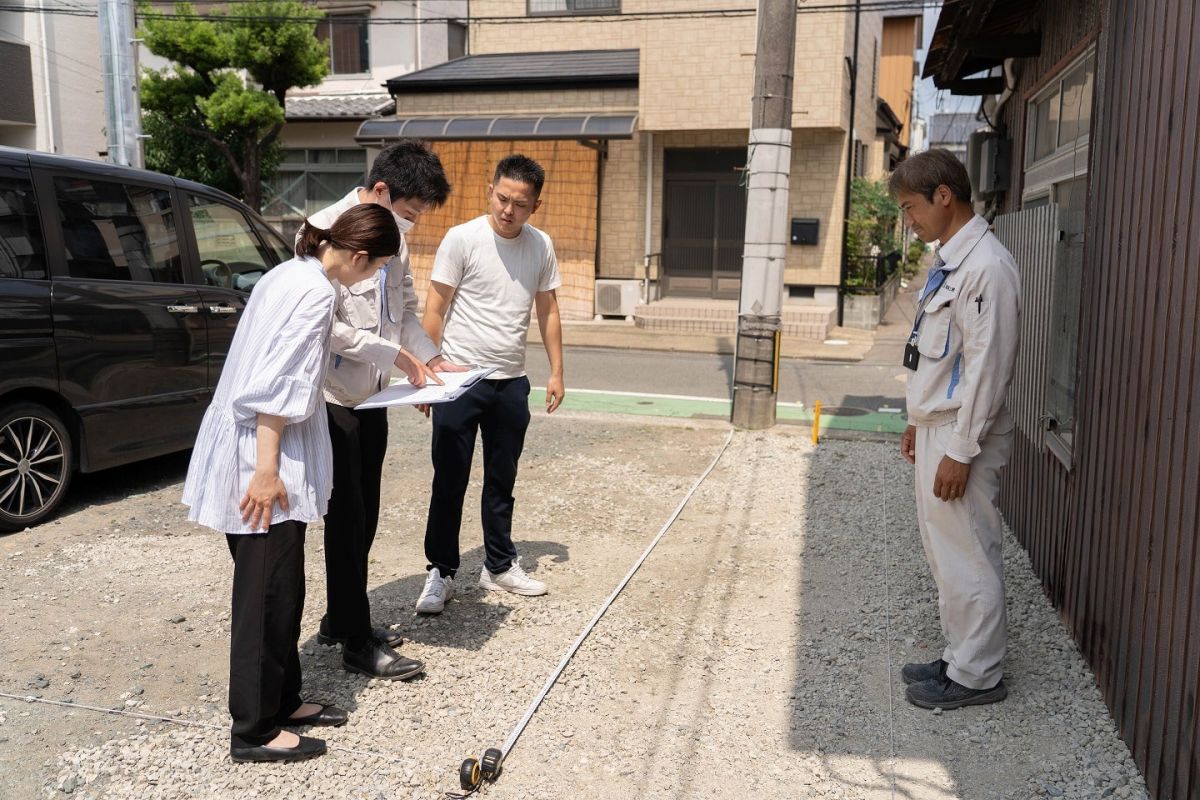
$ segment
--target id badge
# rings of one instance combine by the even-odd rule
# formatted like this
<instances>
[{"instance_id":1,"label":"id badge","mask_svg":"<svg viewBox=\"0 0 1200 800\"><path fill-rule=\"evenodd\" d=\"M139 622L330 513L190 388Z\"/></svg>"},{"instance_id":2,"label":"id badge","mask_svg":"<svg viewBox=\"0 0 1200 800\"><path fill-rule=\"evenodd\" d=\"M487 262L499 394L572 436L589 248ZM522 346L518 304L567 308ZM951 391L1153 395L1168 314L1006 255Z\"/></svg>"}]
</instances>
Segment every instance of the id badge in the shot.
<instances>
[{"instance_id":1,"label":"id badge","mask_svg":"<svg viewBox=\"0 0 1200 800\"><path fill-rule=\"evenodd\" d=\"M905 346L902 365L911 370L916 371L919 363L920 355L916 345L909 341Z\"/></svg>"}]
</instances>

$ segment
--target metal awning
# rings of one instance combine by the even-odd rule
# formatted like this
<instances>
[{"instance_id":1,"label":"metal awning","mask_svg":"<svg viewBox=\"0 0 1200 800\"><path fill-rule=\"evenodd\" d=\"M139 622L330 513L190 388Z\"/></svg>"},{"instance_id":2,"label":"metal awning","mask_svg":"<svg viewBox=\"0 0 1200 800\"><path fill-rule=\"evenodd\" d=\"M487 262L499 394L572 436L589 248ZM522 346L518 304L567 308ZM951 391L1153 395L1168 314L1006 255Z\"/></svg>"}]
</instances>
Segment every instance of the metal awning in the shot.
<instances>
[{"instance_id":1,"label":"metal awning","mask_svg":"<svg viewBox=\"0 0 1200 800\"><path fill-rule=\"evenodd\" d=\"M399 116L369 119L361 123L354 140L361 145L388 143L401 138L418 138L430 140L581 140L631 139L636 125L637 113L621 113L562 115L500 115L417 117Z\"/></svg>"}]
</instances>

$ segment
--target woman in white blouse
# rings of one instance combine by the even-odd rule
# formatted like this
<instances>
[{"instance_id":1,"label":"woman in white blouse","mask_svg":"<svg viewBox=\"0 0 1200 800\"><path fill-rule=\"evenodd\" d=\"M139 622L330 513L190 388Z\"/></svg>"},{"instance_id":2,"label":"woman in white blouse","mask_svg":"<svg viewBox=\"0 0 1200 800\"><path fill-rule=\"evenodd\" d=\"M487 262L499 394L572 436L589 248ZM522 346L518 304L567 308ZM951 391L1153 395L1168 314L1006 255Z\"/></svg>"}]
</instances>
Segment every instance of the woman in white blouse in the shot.
<instances>
[{"instance_id":1,"label":"woman in white blouse","mask_svg":"<svg viewBox=\"0 0 1200 800\"><path fill-rule=\"evenodd\" d=\"M191 459L183 495L191 520L225 533L234 562L230 660L231 757L233 761L296 761L325 753L325 741L282 730L282 726L344 725L348 714L335 706L304 702L301 698L301 670L297 651L304 597L304 536L306 524L324 516L332 485L332 455L322 392L336 292L332 283L353 284L371 277L401 246L393 215L381 205L362 204L341 215L327 231L306 225L296 247L297 257L272 269L257 283L241 317L212 402L205 415Z\"/></svg>"}]
</instances>

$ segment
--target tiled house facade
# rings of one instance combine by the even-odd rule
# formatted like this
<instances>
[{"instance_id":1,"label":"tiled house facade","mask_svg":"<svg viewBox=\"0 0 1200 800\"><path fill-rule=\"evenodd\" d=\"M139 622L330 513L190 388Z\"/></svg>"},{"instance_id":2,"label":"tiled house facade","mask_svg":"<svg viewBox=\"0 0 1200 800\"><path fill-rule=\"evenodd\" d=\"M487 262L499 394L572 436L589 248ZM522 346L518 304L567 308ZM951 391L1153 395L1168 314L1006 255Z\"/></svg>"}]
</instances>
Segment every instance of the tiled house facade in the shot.
<instances>
[{"instance_id":1,"label":"tiled house facade","mask_svg":"<svg viewBox=\"0 0 1200 800\"><path fill-rule=\"evenodd\" d=\"M740 263L745 194L739 188L750 128L756 24L753 12L730 16L704 13L727 7L713 0L690 4L685 12L654 0L611 0L610 8L572 15L574 0L475 0L470 5L469 57L388 81L397 108L389 130L385 119L363 125L357 140L371 149L417 129L448 157L450 143L471 140L454 134L455 122L436 133L403 124L437 119L560 118L576 115L630 115L633 128L619 136L564 135L558 142L559 158L570 152L571 192L588 191L578 179L588 171L599 208L568 198L551 171L545 192L546 210L570 200L578 216L559 216L556 231L547 215L536 219L557 241L581 226L592 228L595 244L588 254L584 236L572 265L580 295L563 306L571 316L592 316L589 282L595 279L650 279L650 296L733 297ZM797 19L790 202L792 218L817 221L816 243L790 246L784 279L792 302L834 306L840 272L843 195L850 152L850 78L845 59L853 52L854 14L834 12L812 13L801 10ZM881 45L885 24L882 13L863 12L859 20L859 81L853 131L863 175L883 169L876 129ZM632 70L590 75L586 53L617 64L617 51L630 55ZM480 161L468 171L477 176L460 190L481 197L491 165ZM486 137L503 149L533 151L531 139ZM500 73L470 72L468 61L494 57ZM546 58L561 58L559 74L544 66ZM912 55L906 68L911 97ZM442 220L430 219L421 226L436 227Z\"/></svg>"}]
</instances>

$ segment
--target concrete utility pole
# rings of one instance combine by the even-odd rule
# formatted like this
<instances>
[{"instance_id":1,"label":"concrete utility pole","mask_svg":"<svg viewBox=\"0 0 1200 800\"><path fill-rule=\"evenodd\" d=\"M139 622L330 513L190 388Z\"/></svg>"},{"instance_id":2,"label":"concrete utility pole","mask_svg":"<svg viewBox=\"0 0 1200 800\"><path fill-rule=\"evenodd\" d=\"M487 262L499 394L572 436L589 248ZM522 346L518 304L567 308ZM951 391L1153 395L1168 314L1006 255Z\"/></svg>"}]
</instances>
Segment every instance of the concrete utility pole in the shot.
<instances>
[{"instance_id":1,"label":"concrete utility pole","mask_svg":"<svg viewBox=\"0 0 1200 800\"><path fill-rule=\"evenodd\" d=\"M754 92L747 169L748 191L734 377L732 423L739 428L762 429L775 425L784 269L789 241L788 210L792 131L792 106L796 16L796 0L759 0L757 15L757 37Z\"/></svg>"},{"instance_id":2,"label":"concrete utility pole","mask_svg":"<svg viewBox=\"0 0 1200 800\"><path fill-rule=\"evenodd\" d=\"M141 142L141 118L135 46L135 20L133 0L99 0L99 12L103 80L105 96L107 143L107 160L113 163L140 168L144 165Z\"/></svg>"}]
</instances>

